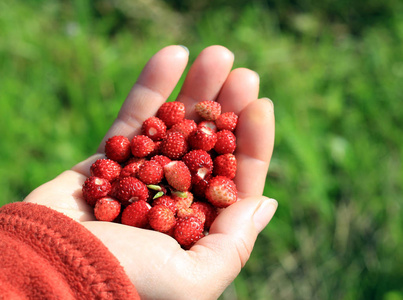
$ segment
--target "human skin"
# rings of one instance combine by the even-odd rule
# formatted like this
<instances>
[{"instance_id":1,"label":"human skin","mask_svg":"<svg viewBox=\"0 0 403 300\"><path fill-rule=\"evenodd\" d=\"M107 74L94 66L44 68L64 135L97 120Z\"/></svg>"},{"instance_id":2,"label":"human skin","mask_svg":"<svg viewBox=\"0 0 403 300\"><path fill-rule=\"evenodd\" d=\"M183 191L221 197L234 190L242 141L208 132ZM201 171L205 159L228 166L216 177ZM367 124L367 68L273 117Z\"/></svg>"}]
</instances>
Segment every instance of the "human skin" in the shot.
<instances>
[{"instance_id":1,"label":"human skin","mask_svg":"<svg viewBox=\"0 0 403 300\"><path fill-rule=\"evenodd\" d=\"M139 133L143 121L154 114L171 93L182 75L188 62L188 50L180 46L168 46L156 53L148 62L126 98L116 119L106 134L95 154L36 189L26 197L25 201L44 205L50 208L63 213L80 223L98 237L118 259L143 299L216 299L235 278L248 260L253 249L257 236L269 222L277 209L277 202L262 195L274 145L274 115L272 102L266 98L258 99L259 87L259 76L254 71L244 68L232 69L235 55L223 46L209 46L200 53L191 66L176 101L185 103L187 113L186 118L198 119L193 107L197 102L205 100L216 100L221 104L223 112L232 111L239 115L238 125L236 130L237 144L236 156L238 165L235 181L238 191L238 201L221 212L212 225L208 235L199 240L190 250L183 250L177 242L169 236L158 232L115 223L95 221L91 207L86 204L81 192L82 185L89 174L90 165L99 158L104 157L103 151L106 139L115 135L123 135L130 138Z\"/></svg>"}]
</instances>

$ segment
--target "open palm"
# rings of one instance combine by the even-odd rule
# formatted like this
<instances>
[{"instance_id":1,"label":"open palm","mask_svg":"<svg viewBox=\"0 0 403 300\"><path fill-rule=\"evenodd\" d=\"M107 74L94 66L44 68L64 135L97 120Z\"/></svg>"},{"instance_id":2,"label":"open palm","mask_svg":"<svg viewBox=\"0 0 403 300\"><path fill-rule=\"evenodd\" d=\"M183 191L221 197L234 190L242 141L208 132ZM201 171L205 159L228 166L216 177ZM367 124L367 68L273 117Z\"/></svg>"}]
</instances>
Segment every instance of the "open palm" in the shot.
<instances>
[{"instance_id":1,"label":"open palm","mask_svg":"<svg viewBox=\"0 0 403 300\"><path fill-rule=\"evenodd\" d=\"M258 99L259 77L255 72L244 68L232 69L234 57L229 50L221 46L212 46L203 50L192 65L176 100L185 103L187 113L186 118L197 118L193 108L197 102L205 100L215 100L221 104L223 112L234 111L239 117L236 131L237 143L236 155L238 164L237 174L234 180L238 189L239 201L224 210L215 220L208 235L200 240L188 251L183 250L175 240L167 235L154 231L137 228L115 223L95 221L91 207L83 200L81 192L82 185L89 174L90 165L99 158L103 157L104 142L111 136L122 135L129 137L139 134L142 122L154 114L166 100L178 82L188 62L188 53L185 48L178 46L169 46L156 53L147 63L124 103L115 121L105 136L98 149L97 153L32 192L24 201L45 205L66 215L79 222L100 239L119 260L143 299L213 299L218 297L228 285L238 274L249 257L258 234L268 224L276 209L276 202L262 196L264 185L273 147L274 137L274 119L272 102L267 99Z\"/></svg>"}]
</instances>

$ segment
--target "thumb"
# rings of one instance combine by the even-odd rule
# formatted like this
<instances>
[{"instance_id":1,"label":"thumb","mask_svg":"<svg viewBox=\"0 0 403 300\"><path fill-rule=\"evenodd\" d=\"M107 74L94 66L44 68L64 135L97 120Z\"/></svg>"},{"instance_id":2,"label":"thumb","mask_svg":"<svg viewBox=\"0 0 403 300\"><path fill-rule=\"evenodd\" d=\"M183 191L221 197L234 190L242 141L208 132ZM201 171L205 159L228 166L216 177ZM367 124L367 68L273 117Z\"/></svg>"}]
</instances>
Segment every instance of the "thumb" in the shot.
<instances>
[{"instance_id":1,"label":"thumb","mask_svg":"<svg viewBox=\"0 0 403 300\"><path fill-rule=\"evenodd\" d=\"M209 266L209 272L216 274L215 278L222 278L228 282L220 282L224 286L233 281L249 258L255 243L257 236L271 220L277 208L278 204L276 200L262 196L246 198L231 205L221 212L212 225L210 232L207 236L198 241L191 249L198 258L203 259L204 263Z\"/></svg>"}]
</instances>

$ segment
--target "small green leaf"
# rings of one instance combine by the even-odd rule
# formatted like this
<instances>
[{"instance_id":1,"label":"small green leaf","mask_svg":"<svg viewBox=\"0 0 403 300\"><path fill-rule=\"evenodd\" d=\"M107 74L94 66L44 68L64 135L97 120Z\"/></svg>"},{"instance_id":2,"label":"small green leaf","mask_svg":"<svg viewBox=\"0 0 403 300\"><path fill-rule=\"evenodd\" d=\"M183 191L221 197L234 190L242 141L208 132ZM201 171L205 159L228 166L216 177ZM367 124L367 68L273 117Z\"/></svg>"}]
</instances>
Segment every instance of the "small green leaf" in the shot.
<instances>
[{"instance_id":1,"label":"small green leaf","mask_svg":"<svg viewBox=\"0 0 403 300\"><path fill-rule=\"evenodd\" d=\"M172 193L181 198L187 198L188 196L188 194L186 192L176 191Z\"/></svg>"},{"instance_id":2,"label":"small green leaf","mask_svg":"<svg viewBox=\"0 0 403 300\"><path fill-rule=\"evenodd\" d=\"M162 189L159 185L155 185L149 184L151 185L147 185L147 189L148 188L155 191L162 191Z\"/></svg>"},{"instance_id":3,"label":"small green leaf","mask_svg":"<svg viewBox=\"0 0 403 300\"><path fill-rule=\"evenodd\" d=\"M156 199L164 195L164 192L160 191L154 195L153 199Z\"/></svg>"}]
</instances>

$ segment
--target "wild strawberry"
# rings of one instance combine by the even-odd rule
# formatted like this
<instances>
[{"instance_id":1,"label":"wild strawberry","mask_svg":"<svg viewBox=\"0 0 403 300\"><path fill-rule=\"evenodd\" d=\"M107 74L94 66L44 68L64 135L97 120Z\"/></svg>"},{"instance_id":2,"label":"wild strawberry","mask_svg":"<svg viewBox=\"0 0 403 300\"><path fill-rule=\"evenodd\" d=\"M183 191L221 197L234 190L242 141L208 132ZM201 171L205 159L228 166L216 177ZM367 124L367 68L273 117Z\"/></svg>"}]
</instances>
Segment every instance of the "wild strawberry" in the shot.
<instances>
[{"instance_id":1,"label":"wild strawberry","mask_svg":"<svg viewBox=\"0 0 403 300\"><path fill-rule=\"evenodd\" d=\"M132 157L128 159L124 164L124 166L134 163L142 163L147 159L143 158L136 157Z\"/></svg>"},{"instance_id":2,"label":"wild strawberry","mask_svg":"<svg viewBox=\"0 0 403 300\"><path fill-rule=\"evenodd\" d=\"M157 198L153 201L152 206L161 205L168 207L173 213L176 213L177 209L176 207L176 203L171 197L167 195L163 195L163 196Z\"/></svg>"},{"instance_id":3,"label":"wild strawberry","mask_svg":"<svg viewBox=\"0 0 403 300\"><path fill-rule=\"evenodd\" d=\"M168 231L164 233L167 234L167 235L172 237L173 238L174 238L174 234L175 226L173 227Z\"/></svg>"},{"instance_id":4,"label":"wild strawberry","mask_svg":"<svg viewBox=\"0 0 403 300\"><path fill-rule=\"evenodd\" d=\"M165 102L159 109L157 112L156 116L164 122L168 128L172 127L174 124L178 123L184 119L185 115L185 107L183 103L179 102Z\"/></svg>"},{"instance_id":5,"label":"wild strawberry","mask_svg":"<svg viewBox=\"0 0 403 300\"><path fill-rule=\"evenodd\" d=\"M154 141L154 150L151 152L150 152L148 156L150 157L158 155L162 154L161 153L162 140L158 140L160 141Z\"/></svg>"},{"instance_id":6,"label":"wild strawberry","mask_svg":"<svg viewBox=\"0 0 403 300\"><path fill-rule=\"evenodd\" d=\"M205 191L208 185L208 181L213 177L210 175L206 175L203 179L198 176L192 176L192 193L196 196L202 198L206 197L205 196Z\"/></svg>"},{"instance_id":7,"label":"wild strawberry","mask_svg":"<svg viewBox=\"0 0 403 300\"><path fill-rule=\"evenodd\" d=\"M173 132L175 131L180 133L187 139L189 135L197 129L197 125L195 121L193 120L185 119L180 122L175 124L170 128L169 132Z\"/></svg>"},{"instance_id":8,"label":"wild strawberry","mask_svg":"<svg viewBox=\"0 0 403 300\"><path fill-rule=\"evenodd\" d=\"M211 174L213 170L213 162L210 155L205 151L203 150L192 150L183 156L182 161L186 164L190 171L192 175L193 176L197 176L202 179L207 175Z\"/></svg>"},{"instance_id":9,"label":"wild strawberry","mask_svg":"<svg viewBox=\"0 0 403 300\"><path fill-rule=\"evenodd\" d=\"M140 201L140 200L147 201L149 194L147 187L143 182L136 178L132 177L125 177L117 179L112 185L111 195L122 203L122 205L126 206L133 202Z\"/></svg>"},{"instance_id":10,"label":"wild strawberry","mask_svg":"<svg viewBox=\"0 0 403 300\"><path fill-rule=\"evenodd\" d=\"M206 202L202 202L198 201L192 204L191 207L194 210L198 210L203 212L205 216L205 221L204 225L205 229L209 229L211 225L217 216L218 215L217 210L214 206Z\"/></svg>"},{"instance_id":11,"label":"wild strawberry","mask_svg":"<svg viewBox=\"0 0 403 300\"><path fill-rule=\"evenodd\" d=\"M94 215L97 220L102 221L106 221L111 222L115 220L119 215L121 210L121 203L116 200L112 198L108 197L105 197L98 199L95 205L94 210Z\"/></svg>"},{"instance_id":12,"label":"wild strawberry","mask_svg":"<svg viewBox=\"0 0 403 300\"><path fill-rule=\"evenodd\" d=\"M128 206L123 210L121 219L121 223L127 225L136 227L141 228L147 228L148 226L148 213L151 207L148 203L142 200L133 203Z\"/></svg>"},{"instance_id":13,"label":"wild strawberry","mask_svg":"<svg viewBox=\"0 0 403 300\"><path fill-rule=\"evenodd\" d=\"M188 150L188 146L187 142L185 138L181 133L177 132L169 132L166 136L164 140L162 142L161 148L160 150L162 155L164 155L171 159L180 159Z\"/></svg>"},{"instance_id":14,"label":"wild strawberry","mask_svg":"<svg viewBox=\"0 0 403 300\"><path fill-rule=\"evenodd\" d=\"M182 161L173 161L164 166L164 171L165 177L169 185L174 189L180 191L188 191L191 185L191 174L188 168L184 162Z\"/></svg>"},{"instance_id":15,"label":"wild strawberry","mask_svg":"<svg viewBox=\"0 0 403 300\"><path fill-rule=\"evenodd\" d=\"M183 248L188 249L201 238L202 238L204 229L201 220L195 217L188 217L186 218L178 218L175 228L174 233L174 237L176 240Z\"/></svg>"},{"instance_id":16,"label":"wild strawberry","mask_svg":"<svg viewBox=\"0 0 403 300\"><path fill-rule=\"evenodd\" d=\"M163 167L156 161L155 161L149 160L151 161L146 161L140 166L138 171L137 174L137 178L147 185L154 184L158 184L163 178L164 174Z\"/></svg>"},{"instance_id":17,"label":"wild strawberry","mask_svg":"<svg viewBox=\"0 0 403 300\"><path fill-rule=\"evenodd\" d=\"M235 151L236 147L236 138L234 134L230 131L228 130L222 130L218 132L217 133L217 140L214 147L214 150L219 154L233 153Z\"/></svg>"},{"instance_id":18,"label":"wild strawberry","mask_svg":"<svg viewBox=\"0 0 403 300\"><path fill-rule=\"evenodd\" d=\"M98 159L91 165L90 170L91 175L94 176L104 178L108 180L108 181L112 181L117 178L120 174L122 168L119 163L116 162L110 159Z\"/></svg>"},{"instance_id":19,"label":"wild strawberry","mask_svg":"<svg viewBox=\"0 0 403 300\"><path fill-rule=\"evenodd\" d=\"M134 156L140 158L146 157L147 156L154 150L155 146L153 140L148 137L144 135L137 135L136 137L135 135L131 141L131 151L133 155Z\"/></svg>"},{"instance_id":20,"label":"wild strawberry","mask_svg":"<svg viewBox=\"0 0 403 300\"><path fill-rule=\"evenodd\" d=\"M209 121L205 120L198 123L198 128L205 127L210 128L215 134L217 131L217 127L214 121Z\"/></svg>"},{"instance_id":21,"label":"wild strawberry","mask_svg":"<svg viewBox=\"0 0 403 300\"><path fill-rule=\"evenodd\" d=\"M156 205L151 208L148 213L148 221L151 228L157 231L162 232L167 232L175 226L176 222L174 212L167 207L163 205Z\"/></svg>"},{"instance_id":22,"label":"wild strawberry","mask_svg":"<svg viewBox=\"0 0 403 300\"><path fill-rule=\"evenodd\" d=\"M182 208L178 209L177 215L177 219L178 218L195 217L199 219L202 223L204 227L204 225L206 220L206 217L203 211L189 207L190 208Z\"/></svg>"},{"instance_id":23,"label":"wild strawberry","mask_svg":"<svg viewBox=\"0 0 403 300\"><path fill-rule=\"evenodd\" d=\"M137 174L140 167L146 160L143 158L131 158L127 163L122 169L119 177L129 177L127 176L137 177Z\"/></svg>"},{"instance_id":24,"label":"wild strawberry","mask_svg":"<svg viewBox=\"0 0 403 300\"><path fill-rule=\"evenodd\" d=\"M203 127L199 127L196 131L189 135L188 140L189 144L192 149L199 149L207 151L209 151L214 148L214 146L217 140L217 135L210 128L202 126Z\"/></svg>"},{"instance_id":25,"label":"wild strawberry","mask_svg":"<svg viewBox=\"0 0 403 300\"><path fill-rule=\"evenodd\" d=\"M219 175L229 177L227 178L232 179L235 177L237 168L237 161L235 155L234 155L230 153L229 153L217 156L214 160L214 167L213 172L215 175Z\"/></svg>"},{"instance_id":26,"label":"wild strawberry","mask_svg":"<svg viewBox=\"0 0 403 300\"><path fill-rule=\"evenodd\" d=\"M238 116L233 112L227 112L220 115L215 122L219 130L228 130L233 132L235 129L237 125L238 120Z\"/></svg>"},{"instance_id":27,"label":"wild strawberry","mask_svg":"<svg viewBox=\"0 0 403 300\"><path fill-rule=\"evenodd\" d=\"M111 185L109 181L107 179L93 176L89 176L85 181L82 187L82 193L83 197L87 203L91 206L95 206L96 201L101 198L106 196L110 193L111 189Z\"/></svg>"},{"instance_id":28,"label":"wild strawberry","mask_svg":"<svg viewBox=\"0 0 403 300\"><path fill-rule=\"evenodd\" d=\"M218 102L205 100L207 101L198 102L195 106L195 109L198 114L205 120L213 121L216 120L221 113L221 106Z\"/></svg>"},{"instance_id":29,"label":"wild strawberry","mask_svg":"<svg viewBox=\"0 0 403 300\"><path fill-rule=\"evenodd\" d=\"M129 159L130 155L131 155L130 142L128 138L124 136L121 136L117 135L119 136L114 136L110 138L106 141L105 148L105 153L107 157L108 158L117 162L121 163Z\"/></svg>"},{"instance_id":30,"label":"wild strawberry","mask_svg":"<svg viewBox=\"0 0 403 300\"><path fill-rule=\"evenodd\" d=\"M175 203L176 207L177 210L183 208L189 208L193 202L194 197L192 193L188 191L184 192L174 191L173 193L172 191L171 197Z\"/></svg>"},{"instance_id":31,"label":"wild strawberry","mask_svg":"<svg viewBox=\"0 0 403 300\"><path fill-rule=\"evenodd\" d=\"M170 162L171 162L171 159L166 156L162 155L156 155L150 158L151 161L156 161L163 167Z\"/></svg>"},{"instance_id":32,"label":"wild strawberry","mask_svg":"<svg viewBox=\"0 0 403 300\"><path fill-rule=\"evenodd\" d=\"M237 200L237 191L235 183L230 179L224 176L216 176L211 179L206 189L206 197L211 204L219 208L224 208L236 202Z\"/></svg>"},{"instance_id":33,"label":"wild strawberry","mask_svg":"<svg viewBox=\"0 0 403 300\"><path fill-rule=\"evenodd\" d=\"M154 141L161 140L165 135L167 129L165 123L160 119L156 117L150 117L143 122L141 130L142 130L142 133L150 138Z\"/></svg>"}]
</instances>

